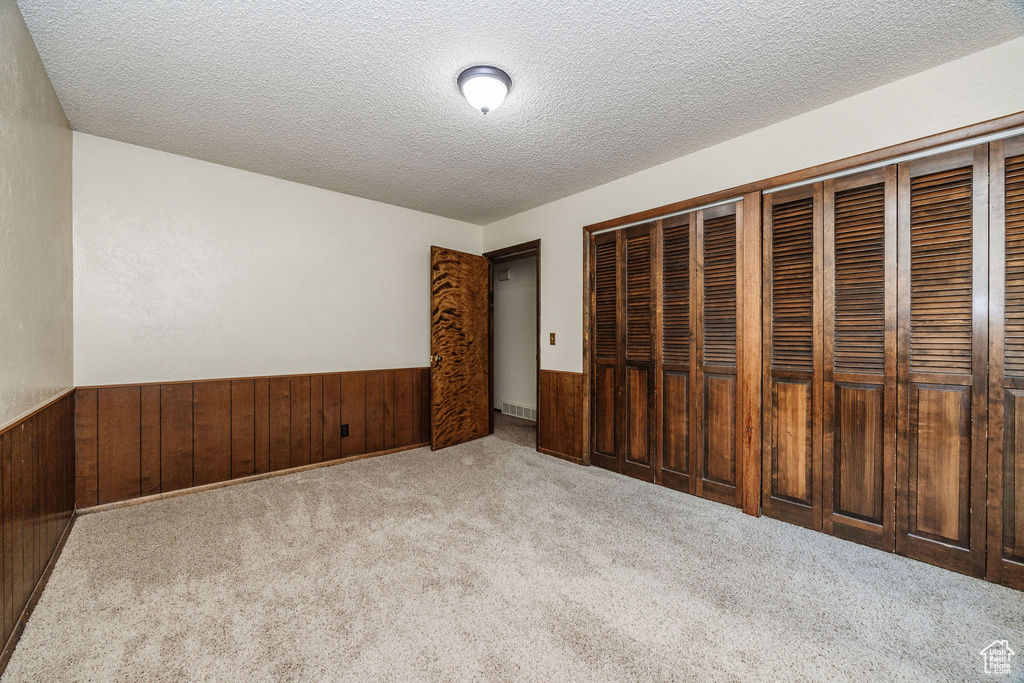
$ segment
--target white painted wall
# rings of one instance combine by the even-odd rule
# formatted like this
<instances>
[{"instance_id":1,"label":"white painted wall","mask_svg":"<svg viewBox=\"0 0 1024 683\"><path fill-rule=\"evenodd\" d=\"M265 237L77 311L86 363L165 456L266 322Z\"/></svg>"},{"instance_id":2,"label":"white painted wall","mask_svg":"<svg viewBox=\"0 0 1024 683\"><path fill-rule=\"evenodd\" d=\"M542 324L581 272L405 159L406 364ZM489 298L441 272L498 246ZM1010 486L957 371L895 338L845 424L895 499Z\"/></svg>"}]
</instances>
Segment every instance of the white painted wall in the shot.
<instances>
[{"instance_id":1,"label":"white painted wall","mask_svg":"<svg viewBox=\"0 0 1024 683\"><path fill-rule=\"evenodd\" d=\"M540 335L545 339L549 332L557 332L558 346L542 345L542 369L578 372L582 370L583 281L582 226L839 159L1024 110L1024 37L980 52L609 183L490 224L484 228L484 251L488 251L539 238L543 244Z\"/></svg>"},{"instance_id":2,"label":"white painted wall","mask_svg":"<svg viewBox=\"0 0 1024 683\"><path fill-rule=\"evenodd\" d=\"M15 1L0 2L0 428L35 410L73 385L72 286L72 132Z\"/></svg>"},{"instance_id":3,"label":"white painted wall","mask_svg":"<svg viewBox=\"0 0 1024 683\"><path fill-rule=\"evenodd\" d=\"M74 137L74 342L76 386L88 385L404 367L427 366L429 353L429 246L434 245L480 254L482 237L479 226L75 132Z\"/></svg>"},{"instance_id":4,"label":"white painted wall","mask_svg":"<svg viewBox=\"0 0 1024 683\"><path fill-rule=\"evenodd\" d=\"M536 348L537 334L536 311L536 256L500 264L494 267L494 408L500 408L502 400L533 408L537 408L536 381ZM498 273L505 270L509 272L510 280L498 281Z\"/></svg>"}]
</instances>

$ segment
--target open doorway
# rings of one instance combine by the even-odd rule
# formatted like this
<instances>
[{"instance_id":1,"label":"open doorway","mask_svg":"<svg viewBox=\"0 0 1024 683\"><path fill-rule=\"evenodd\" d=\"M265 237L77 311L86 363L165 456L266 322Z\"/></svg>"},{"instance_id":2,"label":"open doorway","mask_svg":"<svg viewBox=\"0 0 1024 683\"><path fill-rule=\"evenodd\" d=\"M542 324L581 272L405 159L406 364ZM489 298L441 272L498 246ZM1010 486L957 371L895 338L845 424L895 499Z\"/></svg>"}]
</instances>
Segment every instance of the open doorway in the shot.
<instances>
[{"instance_id":1,"label":"open doorway","mask_svg":"<svg viewBox=\"0 0 1024 683\"><path fill-rule=\"evenodd\" d=\"M484 254L491 261L491 358L490 389L492 412L492 433L499 438L533 449L537 447L538 391L540 356L539 324L540 320L540 239Z\"/></svg>"}]
</instances>

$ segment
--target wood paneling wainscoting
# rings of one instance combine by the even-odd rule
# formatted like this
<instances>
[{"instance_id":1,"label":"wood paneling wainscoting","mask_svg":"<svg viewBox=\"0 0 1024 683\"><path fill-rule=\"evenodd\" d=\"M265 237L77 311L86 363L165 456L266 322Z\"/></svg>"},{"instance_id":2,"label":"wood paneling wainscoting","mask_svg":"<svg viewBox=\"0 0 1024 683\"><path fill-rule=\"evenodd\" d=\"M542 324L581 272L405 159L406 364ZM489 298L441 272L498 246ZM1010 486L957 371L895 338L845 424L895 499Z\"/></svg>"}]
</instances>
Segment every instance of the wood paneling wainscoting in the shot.
<instances>
[{"instance_id":1,"label":"wood paneling wainscoting","mask_svg":"<svg viewBox=\"0 0 1024 683\"><path fill-rule=\"evenodd\" d=\"M541 369L539 378L538 441L538 450L543 453L563 458L579 464L583 463L582 439L583 435L583 418L582 397L583 373L553 371Z\"/></svg>"},{"instance_id":2,"label":"wood paneling wainscoting","mask_svg":"<svg viewBox=\"0 0 1024 683\"><path fill-rule=\"evenodd\" d=\"M429 368L412 368L322 374L77 388L75 395L74 421L76 473L75 499L79 509L352 457L428 445L430 438ZM342 425L348 425L349 436L342 436Z\"/></svg>"},{"instance_id":3,"label":"wood paneling wainscoting","mask_svg":"<svg viewBox=\"0 0 1024 683\"><path fill-rule=\"evenodd\" d=\"M0 673L6 665L23 628L31 605L37 600L54 561L67 535L75 508L74 415L74 392L68 391L26 417L0 431L0 574L0 617L5 645L0 660Z\"/></svg>"}]
</instances>

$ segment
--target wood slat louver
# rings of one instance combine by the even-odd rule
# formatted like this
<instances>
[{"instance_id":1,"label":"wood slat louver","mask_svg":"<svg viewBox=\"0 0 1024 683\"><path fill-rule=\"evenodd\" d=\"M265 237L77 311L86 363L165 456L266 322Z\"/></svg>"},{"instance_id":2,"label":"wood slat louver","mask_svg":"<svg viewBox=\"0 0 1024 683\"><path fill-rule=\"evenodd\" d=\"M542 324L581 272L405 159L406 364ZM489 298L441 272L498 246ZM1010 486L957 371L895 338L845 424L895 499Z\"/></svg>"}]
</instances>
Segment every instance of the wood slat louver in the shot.
<instances>
[{"instance_id":1,"label":"wood slat louver","mask_svg":"<svg viewBox=\"0 0 1024 683\"><path fill-rule=\"evenodd\" d=\"M595 250L595 295L596 301L595 340L596 354L598 358L612 360L616 359L617 341L617 329L616 313L617 303L616 270L616 256L617 246L614 240L596 243Z\"/></svg>"},{"instance_id":2,"label":"wood slat louver","mask_svg":"<svg viewBox=\"0 0 1024 683\"><path fill-rule=\"evenodd\" d=\"M835 319L834 360L836 372L884 374L885 330L885 189L884 182L835 193Z\"/></svg>"},{"instance_id":3,"label":"wood slat louver","mask_svg":"<svg viewBox=\"0 0 1024 683\"><path fill-rule=\"evenodd\" d=\"M629 237L625 240L626 244L626 360L647 361L652 358L652 308L651 235L648 233Z\"/></svg>"},{"instance_id":4,"label":"wood slat louver","mask_svg":"<svg viewBox=\"0 0 1024 683\"><path fill-rule=\"evenodd\" d=\"M773 369L813 371L813 198L808 198L772 206L772 333L771 360Z\"/></svg>"},{"instance_id":5,"label":"wood slat louver","mask_svg":"<svg viewBox=\"0 0 1024 683\"><path fill-rule=\"evenodd\" d=\"M910 366L912 372L970 374L972 369L972 289L973 169L969 166L912 178L910 185L911 302Z\"/></svg>"},{"instance_id":6,"label":"wood slat louver","mask_svg":"<svg viewBox=\"0 0 1024 683\"><path fill-rule=\"evenodd\" d=\"M690 242L690 231L689 214L673 221L666 221L663 231L663 270L662 274L663 288L663 363L684 365L689 362L690 333Z\"/></svg>"},{"instance_id":7,"label":"wood slat louver","mask_svg":"<svg viewBox=\"0 0 1024 683\"><path fill-rule=\"evenodd\" d=\"M1005 312L1004 373L1011 376L1024 376L1024 155L1005 159Z\"/></svg>"},{"instance_id":8,"label":"wood slat louver","mask_svg":"<svg viewBox=\"0 0 1024 683\"><path fill-rule=\"evenodd\" d=\"M704 365L723 365L734 366L736 362L736 214L726 215L706 220L704 224L704 316L703 325Z\"/></svg>"}]
</instances>

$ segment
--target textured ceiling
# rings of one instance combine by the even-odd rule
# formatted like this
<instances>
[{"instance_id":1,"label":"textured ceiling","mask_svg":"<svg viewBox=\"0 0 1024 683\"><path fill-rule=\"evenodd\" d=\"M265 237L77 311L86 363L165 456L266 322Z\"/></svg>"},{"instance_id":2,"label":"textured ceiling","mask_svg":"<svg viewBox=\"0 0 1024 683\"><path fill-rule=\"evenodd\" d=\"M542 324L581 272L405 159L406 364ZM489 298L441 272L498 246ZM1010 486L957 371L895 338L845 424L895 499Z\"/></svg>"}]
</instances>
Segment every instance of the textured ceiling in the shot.
<instances>
[{"instance_id":1,"label":"textured ceiling","mask_svg":"<svg viewBox=\"0 0 1024 683\"><path fill-rule=\"evenodd\" d=\"M484 224L648 167L1024 34L1024 13L1018 0L667 0L428 1L406 0L22 0L18 1L72 126L77 130L455 218ZM454 83L460 70L476 63L495 64L512 75L513 89L502 107L485 117L463 101Z\"/></svg>"}]
</instances>

